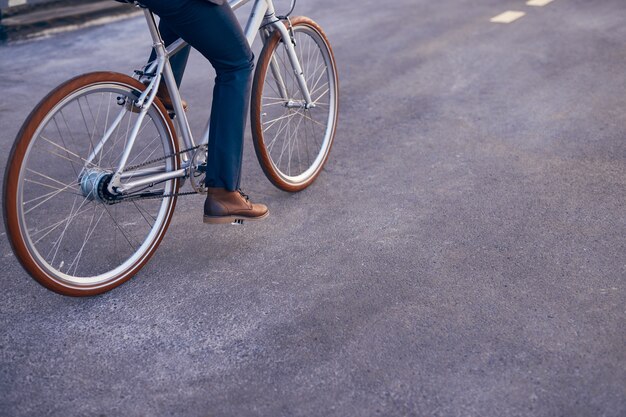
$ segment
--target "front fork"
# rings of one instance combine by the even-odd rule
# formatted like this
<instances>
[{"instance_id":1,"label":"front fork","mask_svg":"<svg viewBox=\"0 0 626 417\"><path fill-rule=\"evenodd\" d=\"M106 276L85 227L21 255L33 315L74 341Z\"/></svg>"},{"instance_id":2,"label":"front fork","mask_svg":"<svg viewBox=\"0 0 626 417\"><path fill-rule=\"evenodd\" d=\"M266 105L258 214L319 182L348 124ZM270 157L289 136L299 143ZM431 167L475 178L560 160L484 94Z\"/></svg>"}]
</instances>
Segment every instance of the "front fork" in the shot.
<instances>
[{"instance_id":1,"label":"front fork","mask_svg":"<svg viewBox=\"0 0 626 417\"><path fill-rule=\"evenodd\" d=\"M290 20L287 18L289 28L286 27L281 20L276 20L272 22L272 27L280 33L281 41L286 49L289 60L297 80L298 86L304 99L304 105L294 105L293 101L288 92L275 56L272 56L270 60L270 69L275 80L278 91L286 102L288 107L303 107L307 109L314 108L315 105L311 97L305 77L302 68L295 51L296 42ZM263 40L266 41L270 35L267 31L263 30L262 35Z\"/></svg>"}]
</instances>

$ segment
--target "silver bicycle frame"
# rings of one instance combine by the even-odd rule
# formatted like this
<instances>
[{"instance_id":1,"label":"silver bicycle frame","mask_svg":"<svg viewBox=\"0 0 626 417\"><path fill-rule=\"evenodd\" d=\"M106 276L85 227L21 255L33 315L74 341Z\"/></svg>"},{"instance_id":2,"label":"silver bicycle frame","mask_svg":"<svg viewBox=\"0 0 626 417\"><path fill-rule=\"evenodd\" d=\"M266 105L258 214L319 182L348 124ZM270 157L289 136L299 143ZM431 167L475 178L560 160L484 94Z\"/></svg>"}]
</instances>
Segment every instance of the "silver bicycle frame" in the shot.
<instances>
[{"instance_id":1,"label":"silver bicycle frame","mask_svg":"<svg viewBox=\"0 0 626 417\"><path fill-rule=\"evenodd\" d=\"M170 94L176 116L179 134L179 145L182 150L194 148L195 144L169 60L175 54L188 44L180 39L165 47L157 26L154 14L147 9L143 9L157 57L145 72L156 74L134 105L141 109L119 164L107 188L113 194L127 193L154 184L176 178L186 177L189 172L189 157L183 154L183 165L181 169L167 172L165 166L141 169L126 173L124 171L143 120L154 100L159 84L163 78ZM306 81L294 48L294 41L287 27L276 16L272 0L255 0L244 31L250 47L262 27L270 26L280 33L287 51L290 63L295 74L307 108L314 107ZM126 109L123 109L87 159L87 165L91 162L106 143L121 120ZM278 84L278 89L285 99L289 99L277 63L273 59L270 63L270 68ZM229 4L234 11L253 0L230 0ZM209 122L207 122L202 138L202 143L207 143L209 135ZM129 179L124 184L121 179Z\"/></svg>"}]
</instances>

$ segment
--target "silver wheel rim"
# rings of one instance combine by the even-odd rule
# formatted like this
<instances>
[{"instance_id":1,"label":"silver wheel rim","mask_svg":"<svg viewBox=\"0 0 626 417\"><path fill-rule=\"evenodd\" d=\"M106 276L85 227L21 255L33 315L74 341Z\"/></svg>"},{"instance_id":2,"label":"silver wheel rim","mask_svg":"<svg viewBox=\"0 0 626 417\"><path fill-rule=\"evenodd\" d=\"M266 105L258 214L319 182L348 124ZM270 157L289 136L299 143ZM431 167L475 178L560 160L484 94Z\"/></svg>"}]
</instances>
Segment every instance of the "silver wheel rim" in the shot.
<instances>
[{"instance_id":1,"label":"silver wheel rim","mask_svg":"<svg viewBox=\"0 0 626 417\"><path fill-rule=\"evenodd\" d=\"M290 104L281 95L271 68L267 69L262 91L260 117L264 145L275 172L285 182L292 185L301 185L316 175L323 166L331 147L334 137L337 112L337 87L336 72L331 54L323 37L312 27L300 24L293 27L296 44L295 48L316 107L311 109L285 107ZM286 50L278 42L270 60L277 62L291 103L304 102L288 60Z\"/></svg>"},{"instance_id":2,"label":"silver wheel rim","mask_svg":"<svg viewBox=\"0 0 626 417\"><path fill-rule=\"evenodd\" d=\"M122 278L149 255L162 234L173 205L171 199L153 200L158 203L126 203L107 205L83 194L77 175L83 166L93 166L110 171L119 156L137 115L117 104L118 97L129 97L133 88L114 83L100 83L81 88L66 97L49 112L39 125L26 151L19 175L17 199L20 229L29 253L42 270L57 282L74 287L98 288ZM157 108L152 105L142 125L142 130L129 164L138 164L173 152L169 130ZM85 163L88 154L115 114L120 111L127 113L111 142L90 165ZM175 179L160 185L166 194L174 191ZM175 161L171 158L165 161L166 169L173 169ZM143 225L138 225L131 220L133 211L135 220L143 219Z\"/></svg>"}]
</instances>

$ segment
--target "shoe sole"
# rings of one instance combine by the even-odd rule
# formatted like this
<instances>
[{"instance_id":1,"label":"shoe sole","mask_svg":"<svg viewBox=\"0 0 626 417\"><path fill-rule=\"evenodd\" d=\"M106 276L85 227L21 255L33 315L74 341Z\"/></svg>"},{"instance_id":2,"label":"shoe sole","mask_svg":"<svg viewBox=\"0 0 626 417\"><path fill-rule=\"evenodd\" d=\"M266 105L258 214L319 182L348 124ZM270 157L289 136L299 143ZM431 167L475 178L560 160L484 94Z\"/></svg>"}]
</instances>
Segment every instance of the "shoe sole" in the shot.
<instances>
[{"instance_id":1,"label":"shoe sole","mask_svg":"<svg viewBox=\"0 0 626 417\"><path fill-rule=\"evenodd\" d=\"M256 221L266 219L269 215L269 211L261 216L256 217L232 216L210 216L204 215L203 220L204 224L229 224L227 223L236 224L241 224L245 221Z\"/></svg>"}]
</instances>

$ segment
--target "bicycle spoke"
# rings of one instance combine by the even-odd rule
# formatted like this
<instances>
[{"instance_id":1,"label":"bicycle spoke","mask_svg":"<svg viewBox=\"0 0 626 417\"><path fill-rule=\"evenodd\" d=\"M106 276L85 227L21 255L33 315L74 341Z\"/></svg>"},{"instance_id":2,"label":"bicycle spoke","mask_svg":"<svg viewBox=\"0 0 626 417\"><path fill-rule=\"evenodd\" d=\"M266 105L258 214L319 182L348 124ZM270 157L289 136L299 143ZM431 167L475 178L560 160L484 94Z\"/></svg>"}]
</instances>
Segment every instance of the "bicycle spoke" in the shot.
<instances>
[{"instance_id":1,"label":"bicycle spoke","mask_svg":"<svg viewBox=\"0 0 626 417\"><path fill-rule=\"evenodd\" d=\"M65 187L67 188L59 189L56 191L51 192L46 195L42 196L36 198L23 203L23 205L25 205L36 200L38 200L44 198L44 199L34 206L30 208L26 211L24 213L25 215L28 214L34 210L39 207L66 190L66 189L70 187L70 186ZM72 194L80 196L83 196L80 194L76 193L72 193Z\"/></svg>"},{"instance_id":2,"label":"bicycle spoke","mask_svg":"<svg viewBox=\"0 0 626 417\"><path fill-rule=\"evenodd\" d=\"M121 100L125 96L129 101L136 92L128 87L107 82L97 84L89 81L87 85L70 93L61 101L54 97L50 99L52 112L31 129L36 133L30 140L27 152L21 158L18 217L23 231L23 242L37 262L37 267L61 282L67 281L85 288L114 279L154 251L156 238L163 235L152 231L165 228L171 215L175 198L158 198L159 193L151 192L153 198L142 200L139 192L127 201L105 202L97 194L105 184L129 144L130 136L138 122L138 114L127 110ZM163 161L161 157L175 153L167 120L152 106L138 127L133 147L129 152L128 166L145 165L147 161L158 160L165 170L173 168L176 164L175 157ZM162 181L161 194L176 194L176 180ZM56 106L54 100L63 104ZM134 176L125 176L125 181Z\"/></svg>"},{"instance_id":3,"label":"bicycle spoke","mask_svg":"<svg viewBox=\"0 0 626 417\"><path fill-rule=\"evenodd\" d=\"M138 130L137 136L140 136L149 125L147 121L139 131ZM124 137L124 145L122 149L125 149L130 135L128 130L126 134ZM120 161L123 154L123 150L115 160L116 161ZM153 139L161 139L161 138L160 134ZM112 168L113 169L117 168L113 165L112 161L110 164ZM146 149L150 145L145 145L144 149L142 151ZM132 165L132 162L127 162L127 165ZM157 149L155 146L154 151L157 151L158 147ZM148 158L145 158L144 161L146 160L151 156L148 156ZM129 117L129 121L130 123L130 119Z\"/></svg>"},{"instance_id":4,"label":"bicycle spoke","mask_svg":"<svg viewBox=\"0 0 626 417\"><path fill-rule=\"evenodd\" d=\"M281 100L280 102L276 102L265 104L263 106L264 108L267 107L280 105L281 106L286 106L284 105L288 102L285 100Z\"/></svg>"},{"instance_id":5,"label":"bicycle spoke","mask_svg":"<svg viewBox=\"0 0 626 417\"><path fill-rule=\"evenodd\" d=\"M145 208L140 207L137 203L133 201L132 203L136 208L137 210L149 226L152 227L153 223L157 219L149 213ZM153 222L152 223L147 219L145 215L147 215L151 218Z\"/></svg>"},{"instance_id":6,"label":"bicycle spoke","mask_svg":"<svg viewBox=\"0 0 626 417\"><path fill-rule=\"evenodd\" d=\"M115 218L110 212L108 208L105 206L103 206L106 212L114 224L121 233L130 246L133 250L134 251L136 251L136 246L131 243L130 239L126 234L120 225Z\"/></svg>"},{"instance_id":7,"label":"bicycle spoke","mask_svg":"<svg viewBox=\"0 0 626 417\"><path fill-rule=\"evenodd\" d=\"M325 71L322 71L313 84L312 87L310 87L311 96L313 96L315 92L318 89L318 85L322 78L325 74ZM322 88L325 86L323 85L319 87ZM327 85L327 84L328 83L324 84Z\"/></svg>"},{"instance_id":8,"label":"bicycle spoke","mask_svg":"<svg viewBox=\"0 0 626 417\"><path fill-rule=\"evenodd\" d=\"M146 161L150 159L158 149L157 147L152 146L157 139L161 139L159 135L153 137L147 145L143 147L139 153L131 160L126 164L132 166L137 159L147 150L151 150L149 154L145 157L143 161Z\"/></svg>"},{"instance_id":9,"label":"bicycle spoke","mask_svg":"<svg viewBox=\"0 0 626 417\"><path fill-rule=\"evenodd\" d=\"M263 123L264 125L267 124L271 124L263 131L267 131L269 129L277 122L284 119L288 119L292 117L293 117L294 114L292 112L291 114L287 114L277 118Z\"/></svg>"},{"instance_id":10,"label":"bicycle spoke","mask_svg":"<svg viewBox=\"0 0 626 417\"><path fill-rule=\"evenodd\" d=\"M93 112L90 105L89 104L88 96L85 96L84 98L87 104L87 107L91 115L93 122L93 128L90 136L90 140L93 142L97 129L98 122L103 101L101 99L98 106L97 115L95 116L94 117Z\"/></svg>"},{"instance_id":11,"label":"bicycle spoke","mask_svg":"<svg viewBox=\"0 0 626 417\"><path fill-rule=\"evenodd\" d=\"M88 139L89 137L90 148L88 151L89 155L95 148L95 147L93 143L87 122L80 100L80 98L77 99L77 103L86 131Z\"/></svg>"},{"instance_id":12,"label":"bicycle spoke","mask_svg":"<svg viewBox=\"0 0 626 417\"><path fill-rule=\"evenodd\" d=\"M330 88L328 87L315 99L313 99L314 104L315 103L320 99L330 92ZM313 90L312 95L312 97L316 94L319 89L323 88L328 86L328 83L326 83Z\"/></svg>"},{"instance_id":13,"label":"bicycle spoke","mask_svg":"<svg viewBox=\"0 0 626 417\"><path fill-rule=\"evenodd\" d=\"M280 168L280 164L282 160L285 151L288 147L289 143L288 139L291 134L291 126L287 121L287 130L286 132L287 140L283 140L283 141L280 154L279 154L277 166Z\"/></svg>"},{"instance_id":14,"label":"bicycle spoke","mask_svg":"<svg viewBox=\"0 0 626 417\"><path fill-rule=\"evenodd\" d=\"M300 156L300 151L299 142L300 144L299 135L299 127L302 122L302 118L301 118L295 128L293 133L294 137L295 146L295 150L298 160L298 166L299 168L302 164ZM290 162L291 160L292 159L290 155ZM292 147L293 149L293 144Z\"/></svg>"},{"instance_id":15,"label":"bicycle spoke","mask_svg":"<svg viewBox=\"0 0 626 417\"><path fill-rule=\"evenodd\" d=\"M327 127L324 124L315 120L311 117L306 115L303 113L298 113L309 120L314 123L322 127Z\"/></svg>"},{"instance_id":16,"label":"bicycle spoke","mask_svg":"<svg viewBox=\"0 0 626 417\"><path fill-rule=\"evenodd\" d=\"M65 188L71 187L73 185L71 184L66 184L45 174L42 173L29 168L27 168L26 171L30 172L48 180L52 181L52 182L62 186Z\"/></svg>"},{"instance_id":17,"label":"bicycle spoke","mask_svg":"<svg viewBox=\"0 0 626 417\"><path fill-rule=\"evenodd\" d=\"M73 202L72 207L70 210L70 214L67 218L67 221L65 222L65 226L58 238L57 238L48 254L48 258L54 249L54 254L51 259L49 263L52 265L53 264L59 249L67 231L73 220L75 220L80 210L88 200L86 198L80 203L79 207L74 210L76 204L77 198L75 198Z\"/></svg>"},{"instance_id":18,"label":"bicycle spoke","mask_svg":"<svg viewBox=\"0 0 626 417\"><path fill-rule=\"evenodd\" d=\"M68 155L72 155L72 154L76 156L80 159L82 159L80 156L74 153L70 152L67 145L66 145L64 137L58 124L55 117L54 117L53 121L57 130L58 134L59 132L59 137L63 146L63 147L49 140L47 141L58 147L65 150ZM76 176L78 176L78 173L74 165L74 162L70 162L70 164ZM63 116L62 111L60 114ZM66 121L66 125L67 127L67 123Z\"/></svg>"},{"instance_id":19,"label":"bicycle spoke","mask_svg":"<svg viewBox=\"0 0 626 417\"><path fill-rule=\"evenodd\" d=\"M289 124L288 121L284 120L280 124L279 128L273 138L267 146L269 152L271 153L271 151L276 141L280 136L281 133L287 128Z\"/></svg>"},{"instance_id":20,"label":"bicycle spoke","mask_svg":"<svg viewBox=\"0 0 626 417\"><path fill-rule=\"evenodd\" d=\"M103 132L107 132L108 131L109 123L110 112L111 108L110 104L108 105L107 104L107 109L103 131ZM103 149L102 147L100 151L100 155L98 158L98 165L101 165L102 160L104 156L103 153ZM109 97L106 101L108 103L110 103L112 95L113 94L109 93ZM114 131L119 132L119 128L121 125L121 120L120 122ZM105 93L101 93L101 97L104 97ZM100 102L106 102L103 98Z\"/></svg>"},{"instance_id":21,"label":"bicycle spoke","mask_svg":"<svg viewBox=\"0 0 626 417\"><path fill-rule=\"evenodd\" d=\"M294 30L296 41L295 49L314 108L308 109L301 107L282 108L288 102L303 102L304 98L298 79L292 68L286 44L278 44L270 60L277 65L276 72L268 71L265 83L266 92L261 98L262 117L261 124L264 137L263 141L265 149L277 170L288 177L298 176L308 171L310 167L322 160L317 158L325 153L327 129L331 108L331 95L333 87L328 65L328 60L322 49L323 44L317 36L306 28L303 31L301 26L295 25ZM288 100L282 98L277 89L278 81L273 75L282 77L288 96Z\"/></svg>"},{"instance_id":22,"label":"bicycle spoke","mask_svg":"<svg viewBox=\"0 0 626 417\"><path fill-rule=\"evenodd\" d=\"M92 166L96 166L96 165L88 161L77 154L71 151L65 147L63 147L42 135L38 136L47 142L60 149L64 151L69 155L74 156L78 158L82 161L87 164L89 164Z\"/></svg>"},{"instance_id":23,"label":"bicycle spoke","mask_svg":"<svg viewBox=\"0 0 626 417\"><path fill-rule=\"evenodd\" d=\"M75 263L74 271L74 275L78 274L77 273L78 265L82 256L84 250L88 240L90 239L96 229L97 226L102 218L104 214L104 210L101 212L99 217L94 226L92 226L95 216L96 212L96 208L94 205L94 212L91 218L90 224L87 228L86 235L80 248L77 253L72 262L67 268L68 274L71 270Z\"/></svg>"},{"instance_id":24,"label":"bicycle spoke","mask_svg":"<svg viewBox=\"0 0 626 417\"><path fill-rule=\"evenodd\" d=\"M67 217L42 229L36 230L38 231L33 230L29 230L33 237L47 231L43 236L40 236L38 240L34 242L35 246L37 244L60 226L67 221ZM77 215L81 215L87 211L91 210L91 207L87 207L87 208L78 212Z\"/></svg>"}]
</instances>

